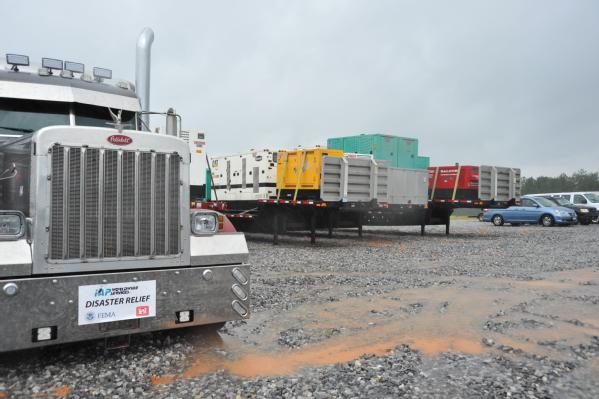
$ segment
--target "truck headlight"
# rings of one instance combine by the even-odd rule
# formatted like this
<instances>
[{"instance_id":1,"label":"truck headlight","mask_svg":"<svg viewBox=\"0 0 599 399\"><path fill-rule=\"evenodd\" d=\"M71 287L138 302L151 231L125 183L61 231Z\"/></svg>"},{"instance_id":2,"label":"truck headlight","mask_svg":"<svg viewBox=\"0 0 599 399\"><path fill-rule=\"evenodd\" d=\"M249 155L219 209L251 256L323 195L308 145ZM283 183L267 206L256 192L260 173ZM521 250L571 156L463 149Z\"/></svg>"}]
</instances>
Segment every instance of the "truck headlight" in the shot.
<instances>
[{"instance_id":1,"label":"truck headlight","mask_svg":"<svg viewBox=\"0 0 599 399\"><path fill-rule=\"evenodd\" d=\"M196 212L191 215L191 230L194 235L200 235L213 234L217 232L219 227L218 216L215 212Z\"/></svg>"},{"instance_id":2,"label":"truck headlight","mask_svg":"<svg viewBox=\"0 0 599 399\"><path fill-rule=\"evenodd\" d=\"M20 238L24 235L25 229L25 218L22 212L18 211L0 211L0 240L15 240Z\"/></svg>"},{"instance_id":3,"label":"truck headlight","mask_svg":"<svg viewBox=\"0 0 599 399\"><path fill-rule=\"evenodd\" d=\"M589 210L585 208L581 208L579 211L582 213L588 213L589 211Z\"/></svg>"}]
</instances>

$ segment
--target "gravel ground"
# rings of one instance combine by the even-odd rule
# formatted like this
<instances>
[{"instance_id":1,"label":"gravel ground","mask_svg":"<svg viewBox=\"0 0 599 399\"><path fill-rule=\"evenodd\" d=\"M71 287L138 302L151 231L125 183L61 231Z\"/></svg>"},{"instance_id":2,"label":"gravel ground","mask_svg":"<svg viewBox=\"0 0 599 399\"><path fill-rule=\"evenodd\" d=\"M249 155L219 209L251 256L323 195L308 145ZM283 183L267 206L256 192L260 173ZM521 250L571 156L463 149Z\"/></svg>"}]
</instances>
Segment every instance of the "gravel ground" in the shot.
<instances>
[{"instance_id":1,"label":"gravel ground","mask_svg":"<svg viewBox=\"0 0 599 399\"><path fill-rule=\"evenodd\" d=\"M418 228L367 228L362 240L351 230L338 232L333 240L320 237L314 247L303 234L282 237L280 246L271 246L269 236L249 236L252 267L252 318L246 322L228 323L221 331L199 328L133 337L132 345L124 350L105 352L100 343L94 342L0 355L0 397L65 397L82 398L158 397L173 398L188 397L243 398L247 397L386 398L509 397L520 398L599 398L599 304L598 225L548 228L535 226L497 227L473 221L455 221L450 236L443 235L444 227L429 227L427 236L421 237Z\"/></svg>"}]
</instances>

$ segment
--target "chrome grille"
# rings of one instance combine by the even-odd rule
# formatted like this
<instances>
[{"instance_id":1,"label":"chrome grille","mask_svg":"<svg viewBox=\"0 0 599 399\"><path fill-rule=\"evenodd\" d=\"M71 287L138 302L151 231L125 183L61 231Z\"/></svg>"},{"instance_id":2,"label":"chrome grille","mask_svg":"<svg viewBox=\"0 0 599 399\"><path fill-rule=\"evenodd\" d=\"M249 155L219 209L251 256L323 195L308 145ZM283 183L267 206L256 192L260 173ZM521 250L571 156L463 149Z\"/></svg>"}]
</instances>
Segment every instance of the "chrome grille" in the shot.
<instances>
[{"instance_id":1,"label":"chrome grille","mask_svg":"<svg viewBox=\"0 0 599 399\"><path fill-rule=\"evenodd\" d=\"M51 185L49 258L53 260L86 259L129 257L147 257L180 254L180 156L172 154L70 147L56 144L51 148Z\"/></svg>"}]
</instances>

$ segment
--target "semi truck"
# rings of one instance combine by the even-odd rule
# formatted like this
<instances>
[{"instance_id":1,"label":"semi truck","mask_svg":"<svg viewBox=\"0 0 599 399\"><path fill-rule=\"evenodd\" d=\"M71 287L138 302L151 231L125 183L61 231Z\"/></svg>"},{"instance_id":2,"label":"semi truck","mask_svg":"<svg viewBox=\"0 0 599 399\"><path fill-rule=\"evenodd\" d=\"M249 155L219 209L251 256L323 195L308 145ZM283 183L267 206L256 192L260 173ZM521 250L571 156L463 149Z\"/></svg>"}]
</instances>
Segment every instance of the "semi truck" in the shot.
<instances>
[{"instance_id":1,"label":"semi truck","mask_svg":"<svg viewBox=\"0 0 599 399\"><path fill-rule=\"evenodd\" d=\"M220 231L227 222L215 211L190 208L190 146L180 137L181 119L172 109L166 112L166 134L151 133L149 127L149 108L150 56L154 33L146 27L137 41L136 83L112 79L112 72L104 68L87 69L84 64L44 57L39 68L30 64L28 55L8 54L0 67L0 255L0 352L85 340L130 336L137 333L202 325L220 325L227 321L249 318L250 311L250 271L246 241L242 233Z\"/></svg>"}]
</instances>

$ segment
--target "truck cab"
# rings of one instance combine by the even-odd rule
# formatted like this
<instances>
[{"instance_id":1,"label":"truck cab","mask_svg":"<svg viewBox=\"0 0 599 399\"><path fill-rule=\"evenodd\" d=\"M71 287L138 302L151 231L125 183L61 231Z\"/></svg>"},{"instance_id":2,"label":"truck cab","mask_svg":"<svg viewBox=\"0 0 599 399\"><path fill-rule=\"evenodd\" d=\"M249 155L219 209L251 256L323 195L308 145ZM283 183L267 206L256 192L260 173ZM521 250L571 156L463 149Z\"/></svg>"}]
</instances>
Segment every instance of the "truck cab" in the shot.
<instances>
[{"instance_id":1,"label":"truck cab","mask_svg":"<svg viewBox=\"0 0 599 399\"><path fill-rule=\"evenodd\" d=\"M217 324L249 317L249 279L248 250L243 233L222 233L223 217L211 211L190 209L190 147L166 121L168 134L150 134L145 110L134 85L124 80L114 81L109 70L95 67L89 75L83 65L44 58L41 67L32 67L27 56L7 55L5 64L0 64L0 255L0 316L0 352L53 344L198 325Z\"/></svg>"}]
</instances>

